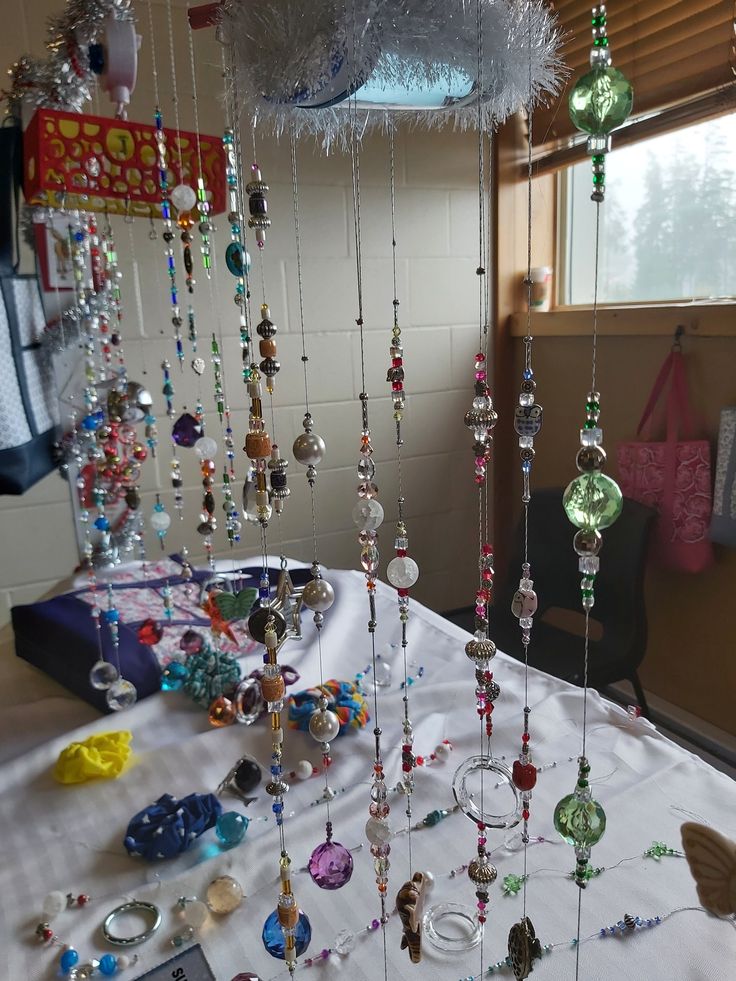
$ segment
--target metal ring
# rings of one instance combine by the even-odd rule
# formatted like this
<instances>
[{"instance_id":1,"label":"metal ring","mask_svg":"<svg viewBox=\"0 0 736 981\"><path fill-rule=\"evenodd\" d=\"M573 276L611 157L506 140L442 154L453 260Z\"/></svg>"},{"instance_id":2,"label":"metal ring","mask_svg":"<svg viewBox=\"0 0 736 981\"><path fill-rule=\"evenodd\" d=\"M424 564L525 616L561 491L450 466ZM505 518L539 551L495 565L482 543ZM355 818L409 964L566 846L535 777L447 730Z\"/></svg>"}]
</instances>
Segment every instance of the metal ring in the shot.
<instances>
[{"instance_id":1,"label":"metal ring","mask_svg":"<svg viewBox=\"0 0 736 981\"><path fill-rule=\"evenodd\" d=\"M134 900L120 905L111 911L106 917L102 925L102 933L107 942L115 946L129 947L141 944L150 938L158 929L162 921L161 913L157 906L147 902ZM127 938L116 936L110 932L110 927L118 917L129 912L136 912L148 914L153 917L153 923L148 929L141 933Z\"/></svg>"}]
</instances>

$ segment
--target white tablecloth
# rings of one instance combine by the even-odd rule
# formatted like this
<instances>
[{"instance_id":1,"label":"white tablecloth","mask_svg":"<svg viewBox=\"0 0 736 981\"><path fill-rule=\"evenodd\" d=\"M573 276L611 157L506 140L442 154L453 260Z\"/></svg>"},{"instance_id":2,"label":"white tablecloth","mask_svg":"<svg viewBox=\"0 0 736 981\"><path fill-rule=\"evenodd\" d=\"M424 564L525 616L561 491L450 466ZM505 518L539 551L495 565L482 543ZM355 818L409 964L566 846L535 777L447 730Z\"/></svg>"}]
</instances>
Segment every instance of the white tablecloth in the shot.
<instances>
[{"instance_id":1,"label":"white tablecloth","mask_svg":"<svg viewBox=\"0 0 736 981\"><path fill-rule=\"evenodd\" d=\"M129 896L152 901L162 909L165 923L155 937L138 949L141 960L131 979L174 953L169 941L179 925L172 908L178 896L201 895L217 874L233 874L248 896L236 913L207 924L199 938L218 981L250 968L266 980L283 973L283 964L266 953L259 938L264 920L276 904L278 843L274 823L255 819L270 815L270 799L262 792L247 813L253 819L243 845L221 853L210 830L191 852L154 867L129 857L121 844L129 817L163 793L213 792L233 762L246 750L266 764L270 745L265 725L210 730L205 715L178 692L153 696L122 715L91 720L91 710L24 665L15 665L7 648L2 655L4 762L0 768L0 912L4 942L0 977L19 981L57 978L57 953L38 945L33 935L44 895L51 889L89 893L94 899L85 910L68 910L53 923L57 933L77 947L84 958L104 951L98 928L106 912ZM644 720L630 722L622 709L590 694L588 750L596 796L607 812L607 832L593 853L593 865L606 867L643 852L656 839L680 848L679 825L692 814L736 838L735 783L666 739ZM411 659L425 671L410 691L416 753L428 755L443 738L456 747L448 763L416 770L415 821L436 808L452 807L451 779L458 764L478 747L472 666L462 651L467 635L428 609L413 605L409 630ZM294 875L296 897L311 919L313 939L305 958L329 946L342 928L358 933L379 912L372 860L364 840L373 746L370 730L335 740L331 784L351 788L332 803L335 838L356 851L353 880L339 892L320 891L305 874ZM732 979L736 976L736 929L700 912L684 912L652 929L588 943L581 949L581 978ZM541 773L532 804L531 833L551 840L529 848L529 868L568 871L574 864L573 849L558 841L551 822L555 803L574 788L582 705L582 692L539 672L529 672L532 743L536 765L559 761ZM699 902L684 859L628 861L593 880L583 895L582 936L631 914L647 918ZM323 629L325 677L351 678L370 662L363 578L355 572L330 572L337 598ZM438 825L412 834L414 868L432 870L436 881L429 900L474 904L473 888L464 873L451 878L450 871L474 857L476 829L461 813L454 813ZM132 729L136 763L120 779L68 787L55 784L50 771L59 751L71 740L123 726ZM567 941L574 936L578 889L561 875L544 872L528 880L528 912L543 943ZM419 968L400 949L400 924L394 915L387 926L388 978L451 981L480 972L480 950L448 956L427 945ZM504 897L499 886L504 874L522 872L522 853L505 847L503 832L488 832L500 878L493 890L482 959L485 966L505 957L508 928L521 917L522 896ZM493 753L513 761L520 739L524 671L518 662L499 654L493 666L502 690L494 715ZM286 840L297 869L324 835L325 806L310 806L321 790L317 778L293 784L287 800ZM303 978L379 981L384 976L381 934L360 934L355 951L344 960L335 955L299 972ZM378 695L385 763L391 784L399 777L401 696L397 663L392 686ZM307 615L303 642L288 642L280 657L301 672L300 688L319 681L313 625ZM399 640L399 627L394 590L378 588L378 651ZM536 963L534 978L569 979L574 976L574 950L566 945ZM319 761L318 747L308 735L289 731L284 754L287 770L303 758ZM390 897L408 876L407 838L402 834L392 845ZM403 797L392 800L392 827L404 824ZM259 659L250 656L242 666L251 671ZM239 809L237 800L225 797L226 806Z\"/></svg>"}]
</instances>

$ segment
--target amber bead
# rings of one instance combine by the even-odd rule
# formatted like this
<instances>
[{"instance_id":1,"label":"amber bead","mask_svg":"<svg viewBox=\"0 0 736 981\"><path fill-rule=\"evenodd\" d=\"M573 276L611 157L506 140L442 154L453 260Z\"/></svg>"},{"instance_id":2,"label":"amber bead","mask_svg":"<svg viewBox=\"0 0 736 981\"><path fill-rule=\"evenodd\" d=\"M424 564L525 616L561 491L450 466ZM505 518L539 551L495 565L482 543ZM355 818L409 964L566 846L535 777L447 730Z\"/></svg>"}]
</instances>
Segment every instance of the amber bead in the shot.
<instances>
[{"instance_id":1,"label":"amber bead","mask_svg":"<svg viewBox=\"0 0 736 981\"><path fill-rule=\"evenodd\" d=\"M235 721L236 715L235 709L232 702L227 698L221 695L211 703L208 714L208 719L211 725L215 727L224 727L231 724Z\"/></svg>"},{"instance_id":2,"label":"amber bead","mask_svg":"<svg viewBox=\"0 0 736 981\"><path fill-rule=\"evenodd\" d=\"M298 922L299 911L296 905L288 907L278 905L278 918L281 925L286 928L294 928Z\"/></svg>"},{"instance_id":3,"label":"amber bead","mask_svg":"<svg viewBox=\"0 0 736 981\"><path fill-rule=\"evenodd\" d=\"M284 696L285 690L285 684L283 676L279 675L273 678L265 677L261 678L261 690L263 698L268 702L277 702Z\"/></svg>"},{"instance_id":4,"label":"amber bead","mask_svg":"<svg viewBox=\"0 0 736 981\"><path fill-rule=\"evenodd\" d=\"M265 358L269 357L274 358L277 353L277 349L276 342L272 339L268 338L260 339L259 346L259 350L261 357Z\"/></svg>"},{"instance_id":5,"label":"amber bead","mask_svg":"<svg viewBox=\"0 0 736 981\"><path fill-rule=\"evenodd\" d=\"M246 437L244 450L250 459L260 459L269 458L271 451L271 441L267 432L249 432Z\"/></svg>"}]
</instances>

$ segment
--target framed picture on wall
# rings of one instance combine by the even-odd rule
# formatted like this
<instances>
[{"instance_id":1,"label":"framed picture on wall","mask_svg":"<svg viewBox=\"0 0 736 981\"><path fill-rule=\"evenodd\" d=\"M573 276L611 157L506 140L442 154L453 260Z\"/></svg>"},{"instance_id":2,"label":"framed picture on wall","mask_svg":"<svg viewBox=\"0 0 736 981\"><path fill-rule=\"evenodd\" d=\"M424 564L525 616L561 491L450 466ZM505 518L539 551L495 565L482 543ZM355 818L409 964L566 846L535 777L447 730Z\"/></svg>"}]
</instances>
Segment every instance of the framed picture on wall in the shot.
<instances>
[{"instance_id":1,"label":"framed picture on wall","mask_svg":"<svg viewBox=\"0 0 736 981\"><path fill-rule=\"evenodd\" d=\"M45 292L70 291L74 289L73 267L69 237L70 217L63 214L54 214L45 221L34 224L35 241L40 277ZM91 277L91 263L89 254L86 255L87 275Z\"/></svg>"}]
</instances>

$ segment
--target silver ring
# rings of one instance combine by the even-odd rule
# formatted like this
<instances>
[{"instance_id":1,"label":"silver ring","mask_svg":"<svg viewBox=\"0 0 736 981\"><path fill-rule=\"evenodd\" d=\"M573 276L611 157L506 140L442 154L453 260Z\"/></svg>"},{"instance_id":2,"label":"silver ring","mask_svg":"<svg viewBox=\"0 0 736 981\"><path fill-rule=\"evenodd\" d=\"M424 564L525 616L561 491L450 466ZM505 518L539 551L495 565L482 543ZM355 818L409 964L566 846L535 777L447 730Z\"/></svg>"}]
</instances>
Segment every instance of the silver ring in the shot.
<instances>
[{"instance_id":1,"label":"silver ring","mask_svg":"<svg viewBox=\"0 0 736 981\"><path fill-rule=\"evenodd\" d=\"M160 926L162 919L160 910L154 905L148 902L133 900L120 905L111 911L106 917L102 925L103 936L108 943L118 946L129 947L141 944L150 938ZM152 925L142 933L126 938L114 935L109 930L116 918L129 912L137 912L147 914L152 918Z\"/></svg>"}]
</instances>

